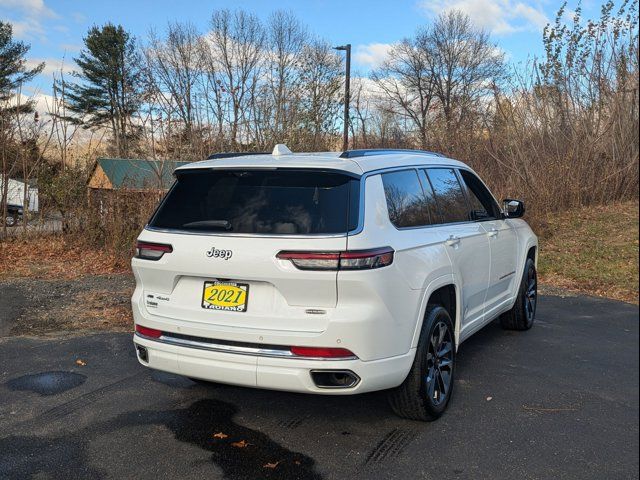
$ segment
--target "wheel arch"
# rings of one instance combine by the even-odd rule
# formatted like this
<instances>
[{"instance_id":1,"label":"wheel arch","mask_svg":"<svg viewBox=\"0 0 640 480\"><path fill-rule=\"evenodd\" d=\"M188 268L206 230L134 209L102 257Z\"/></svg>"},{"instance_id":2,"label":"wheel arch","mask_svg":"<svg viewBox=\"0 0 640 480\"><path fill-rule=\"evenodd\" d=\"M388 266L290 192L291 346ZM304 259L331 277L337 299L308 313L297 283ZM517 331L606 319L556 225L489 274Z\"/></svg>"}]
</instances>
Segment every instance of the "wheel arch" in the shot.
<instances>
[{"instance_id":1,"label":"wheel arch","mask_svg":"<svg viewBox=\"0 0 640 480\"><path fill-rule=\"evenodd\" d=\"M411 344L412 349L416 349L428 305L435 303L443 306L449 313L454 324L454 332L456 349L459 343L460 325L460 319L462 308L460 301L461 296L454 275L450 274L435 278L426 288L422 300L419 312L419 316L413 336Z\"/></svg>"}]
</instances>

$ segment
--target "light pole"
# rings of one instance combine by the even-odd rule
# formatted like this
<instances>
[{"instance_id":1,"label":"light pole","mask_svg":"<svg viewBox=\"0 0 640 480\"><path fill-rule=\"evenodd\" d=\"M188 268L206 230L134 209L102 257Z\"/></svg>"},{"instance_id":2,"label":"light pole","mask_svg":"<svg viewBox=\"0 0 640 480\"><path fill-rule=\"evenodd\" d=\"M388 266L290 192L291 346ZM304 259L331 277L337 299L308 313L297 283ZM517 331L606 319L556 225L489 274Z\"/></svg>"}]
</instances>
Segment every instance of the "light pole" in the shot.
<instances>
[{"instance_id":1,"label":"light pole","mask_svg":"<svg viewBox=\"0 0 640 480\"><path fill-rule=\"evenodd\" d=\"M335 50L346 51L346 62L345 69L346 67L345 87L344 110L344 120L343 143L343 151L348 150L349 114L350 92L350 74L351 52L351 44L346 44L346 45L334 47Z\"/></svg>"}]
</instances>

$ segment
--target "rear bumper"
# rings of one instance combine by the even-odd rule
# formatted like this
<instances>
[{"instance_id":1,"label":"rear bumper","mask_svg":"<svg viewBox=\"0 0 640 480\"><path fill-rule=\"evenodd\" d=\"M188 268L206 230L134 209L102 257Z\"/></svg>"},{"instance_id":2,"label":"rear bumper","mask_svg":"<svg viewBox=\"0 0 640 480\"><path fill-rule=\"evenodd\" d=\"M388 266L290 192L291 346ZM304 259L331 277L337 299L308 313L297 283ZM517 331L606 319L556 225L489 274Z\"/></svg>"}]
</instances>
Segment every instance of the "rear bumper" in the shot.
<instances>
[{"instance_id":1,"label":"rear bumper","mask_svg":"<svg viewBox=\"0 0 640 480\"><path fill-rule=\"evenodd\" d=\"M312 360L296 358L281 358L214 351L170 344L140 336L136 334L134 338L134 344L145 348L147 353L147 362L138 357L142 365L155 369L199 379L242 386L307 393L345 395L381 390L395 387L402 383L413 362L415 350L410 350L407 354L371 361L363 361L359 359L345 360ZM312 370L349 370L359 377L359 382L353 387L337 389L321 388L315 385L311 376Z\"/></svg>"}]
</instances>

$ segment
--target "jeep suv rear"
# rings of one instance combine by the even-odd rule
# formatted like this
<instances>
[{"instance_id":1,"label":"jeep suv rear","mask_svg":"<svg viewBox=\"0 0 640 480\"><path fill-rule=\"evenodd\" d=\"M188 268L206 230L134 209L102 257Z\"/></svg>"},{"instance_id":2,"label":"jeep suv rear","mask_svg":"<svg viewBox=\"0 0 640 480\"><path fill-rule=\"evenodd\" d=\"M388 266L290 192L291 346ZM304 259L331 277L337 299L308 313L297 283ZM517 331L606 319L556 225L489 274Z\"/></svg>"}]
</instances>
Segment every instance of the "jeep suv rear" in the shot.
<instances>
[{"instance_id":1,"label":"jeep suv rear","mask_svg":"<svg viewBox=\"0 0 640 480\"><path fill-rule=\"evenodd\" d=\"M139 237L132 265L137 282L132 301L136 329L134 340L141 364L201 380L255 387L324 394L350 394L393 388L391 405L401 416L433 420L443 411L451 395L455 351L461 338L466 286L456 282L456 262L471 262L473 253L466 244L489 249L491 234L481 222L471 218L443 229L427 225L429 201L414 165L446 165L457 179L462 163L421 152L379 152L375 155L333 154L295 155L280 147L272 155L228 156L178 167L174 184ZM513 244L513 261L516 265L516 226L498 225L499 207L487 206L492 216L477 213L484 207L468 203L473 215L498 222L491 228L505 228L502 239ZM482 240L451 240L446 232L462 233L462 222L482 235ZM424 388L411 397L408 384L417 367ZM487 278L487 284L475 283L474 298L491 290L488 270L477 278ZM515 308L515 296L492 311L493 317ZM409 231L394 224L400 212L414 224ZM414 198L402 190L415 174ZM468 332L478 328L491 317L482 315ZM510 296L510 282L497 284ZM437 351L428 346L436 334ZM487 304L476 302L482 314ZM398 170L402 175L384 176ZM424 407L419 399L430 398Z\"/></svg>"}]
</instances>

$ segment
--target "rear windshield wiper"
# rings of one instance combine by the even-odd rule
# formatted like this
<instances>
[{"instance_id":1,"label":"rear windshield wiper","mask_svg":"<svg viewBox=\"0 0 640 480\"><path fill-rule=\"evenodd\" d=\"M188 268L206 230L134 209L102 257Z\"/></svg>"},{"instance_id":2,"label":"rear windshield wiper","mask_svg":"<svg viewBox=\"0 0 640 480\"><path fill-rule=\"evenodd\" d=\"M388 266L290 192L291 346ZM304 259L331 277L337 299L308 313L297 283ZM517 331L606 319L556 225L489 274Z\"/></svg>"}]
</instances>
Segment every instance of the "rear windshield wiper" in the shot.
<instances>
[{"instance_id":1,"label":"rear windshield wiper","mask_svg":"<svg viewBox=\"0 0 640 480\"><path fill-rule=\"evenodd\" d=\"M227 230L231 230L233 225L227 220L204 220L200 221L197 221L186 223L181 226L184 228L215 228Z\"/></svg>"}]
</instances>

